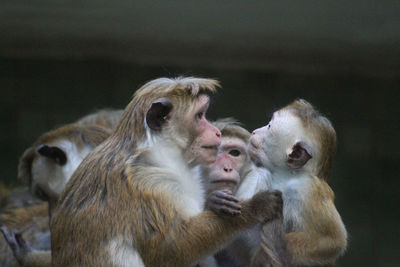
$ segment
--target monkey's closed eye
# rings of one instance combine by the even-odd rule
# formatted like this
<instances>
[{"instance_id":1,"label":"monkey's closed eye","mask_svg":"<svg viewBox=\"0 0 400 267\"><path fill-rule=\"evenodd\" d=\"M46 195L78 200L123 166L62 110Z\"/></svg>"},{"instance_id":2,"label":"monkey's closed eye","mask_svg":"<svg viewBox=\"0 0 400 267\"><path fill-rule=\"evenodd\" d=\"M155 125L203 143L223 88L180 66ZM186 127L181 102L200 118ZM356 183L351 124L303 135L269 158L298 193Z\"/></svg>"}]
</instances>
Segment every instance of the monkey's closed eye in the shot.
<instances>
[{"instance_id":1,"label":"monkey's closed eye","mask_svg":"<svg viewBox=\"0 0 400 267\"><path fill-rule=\"evenodd\" d=\"M242 153L238 150L231 150L230 149L229 154L235 157L237 157Z\"/></svg>"},{"instance_id":2,"label":"monkey's closed eye","mask_svg":"<svg viewBox=\"0 0 400 267\"><path fill-rule=\"evenodd\" d=\"M200 119L199 120L203 117L204 113L205 112L200 112L196 114L196 119Z\"/></svg>"}]
</instances>

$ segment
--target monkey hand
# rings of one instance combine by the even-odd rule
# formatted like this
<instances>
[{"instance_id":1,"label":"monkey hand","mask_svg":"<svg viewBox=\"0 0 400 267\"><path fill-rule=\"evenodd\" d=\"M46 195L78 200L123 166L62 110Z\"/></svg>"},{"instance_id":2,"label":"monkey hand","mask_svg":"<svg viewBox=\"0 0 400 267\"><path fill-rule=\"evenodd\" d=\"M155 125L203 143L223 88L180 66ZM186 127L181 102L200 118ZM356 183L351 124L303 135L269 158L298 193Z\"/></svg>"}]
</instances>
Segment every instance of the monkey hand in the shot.
<instances>
[{"instance_id":1,"label":"monkey hand","mask_svg":"<svg viewBox=\"0 0 400 267\"><path fill-rule=\"evenodd\" d=\"M27 257L27 255L35 251L36 250L32 248L28 242L26 242L19 231L14 230L10 233L7 228L6 226L2 226L0 229L6 241L9 245L14 255L18 262L22 265L24 265L24 262Z\"/></svg>"},{"instance_id":2,"label":"monkey hand","mask_svg":"<svg viewBox=\"0 0 400 267\"><path fill-rule=\"evenodd\" d=\"M213 211L218 214L220 214L239 215L241 212L241 205L237 203L240 201L234 196L233 196L231 191L226 189L223 190L216 190L210 193L207 198L206 203L206 208Z\"/></svg>"},{"instance_id":3,"label":"monkey hand","mask_svg":"<svg viewBox=\"0 0 400 267\"><path fill-rule=\"evenodd\" d=\"M265 223L273 219L282 217L283 202L282 197L282 192L275 190L270 190L264 191L258 193L251 198L248 202L250 211L260 222Z\"/></svg>"}]
</instances>

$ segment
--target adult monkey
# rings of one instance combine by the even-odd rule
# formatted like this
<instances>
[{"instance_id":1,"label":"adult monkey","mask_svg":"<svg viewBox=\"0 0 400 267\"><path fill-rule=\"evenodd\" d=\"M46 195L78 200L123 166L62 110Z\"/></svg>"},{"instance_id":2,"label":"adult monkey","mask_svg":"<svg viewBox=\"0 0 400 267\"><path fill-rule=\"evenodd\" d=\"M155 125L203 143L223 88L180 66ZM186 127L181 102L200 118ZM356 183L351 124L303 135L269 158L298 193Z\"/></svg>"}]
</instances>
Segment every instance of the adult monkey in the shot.
<instances>
[{"instance_id":1,"label":"adult monkey","mask_svg":"<svg viewBox=\"0 0 400 267\"><path fill-rule=\"evenodd\" d=\"M205 181L208 196L205 207L218 213L225 213L235 216L240 214L240 209L239 200L244 200L250 198L258 192L271 188L270 172L264 168L257 167L250 159L246 151L251 134L232 118L218 120L212 123L221 131L222 136L221 143L219 147L216 161L210 164L203 165L203 177ZM255 250L260 245L261 223L251 229L247 230L236 238L215 256L218 262L219 266L235 267L240 266L250 266L251 258ZM289 260L284 241L285 240L279 239L280 235L272 232L268 244L271 250L269 255L273 258L275 266L289 266ZM281 217L271 222L266 223L280 226Z\"/></svg>"},{"instance_id":2,"label":"adult monkey","mask_svg":"<svg viewBox=\"0 0 400 267\"><path fill-rule=\"evenodd\" d=\"M86 157L76 171L60 197L59 205L51 222L53 266L182 266L195 264L214 252L236 234L264 220L273 218L281 212L281 197L278 191L262 192L242 204L241 215L233 217L216 214L210 211L202 212L204 197L201 181L196 168L197 164L215 161L218 146L220 142L220 132L206 120L205 116L209 103L208 93L214 92L218 82L210 79L190 78L180 78L174 79L160 78L147 83L136 92L133 99L126 108L119 123L111 136Z\"/></svg>"},{"instance_id":3,"label":"adult monkey","mask_svg":"<svg viewBox=\"0 0 400 267\"><path fill-rule=\"evenodd\" d=\"M311 104L304 100L300 99L275 112L269 124L254 131L250 140L248 152L252 158L257 164L269 169L272 175L272 187L282 191L284 200L283 219L283 229L279 230L286 243L294 265L299 266L331 265L345 251L347 244L347 233L340 216L334 204L334 193L327 183L331 170L336 149L336 133L329 120L318 112ZM270 234L277 230L269 228L267 224L263 230L263 241L254 256L253 262L254 266L265 266L265 260L269 258L270 254L269 248Z\"/></svg>"}]
</instances>

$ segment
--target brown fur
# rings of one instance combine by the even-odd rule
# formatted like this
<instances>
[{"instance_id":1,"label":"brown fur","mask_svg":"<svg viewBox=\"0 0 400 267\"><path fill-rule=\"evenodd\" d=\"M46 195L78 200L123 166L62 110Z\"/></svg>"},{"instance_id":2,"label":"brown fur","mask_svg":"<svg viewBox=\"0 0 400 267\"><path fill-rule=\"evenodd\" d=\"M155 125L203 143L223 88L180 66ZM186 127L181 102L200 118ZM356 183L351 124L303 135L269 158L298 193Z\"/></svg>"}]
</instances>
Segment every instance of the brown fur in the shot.
<instances>
[{"instance_id":1,"label":"brown fur","mask_svg":"<svg viewBox=\"0 0 400 267\"><path fill-rule=\"evenodd\" d=\"M64 126L57 128L42 135L33 143L33 145L26 150L21 157L18 166L18 178L30 184L32 183L31 170L31 166L34 159L37 155L36 150L39 145L43 144L60 139L65 139L69 140L77 145L78 149L82 149L85 144L95 147L103 141L110 135L110 131L101 127L95 126L87 126L76 124L69 124Z\"/></svg>"},{"instance_id":2,"label":"brown fur","mask_svg":"<svg viewBox=\"0 0 400 267\"><path fill-rule=\"evenodd\" d=\"M53 266L112 266L112 260L106 248L111 241L120 238L126 246L137 250L146 266L180 266L193 264L222 245L236 232L257 222L257 215L274 213L270 210L266 210L259 204L270 199L268 194L259 194L253 200L243 204L243 215L234 220L207 211L193 217L187 217L174 202L175 194L172 189L179 185L170 182L175 180L169 169L156 165L148 154L148 149L138 149L138 145L144 141L145 133L144 121L145 115L154 100L167 98L174 104L172 117L168 117L168 122L162 130L164 140L173 142L180 150L195 140L185 115L192 112L193 105L201 94L207 91L213 92L218 83L213 80L190 78L180 78L173 80L164 78L149 82L136 92L134 98L127 106L113 135L86 157L67 185L60 199L59 205L51 224L52 236Z\"/></svg>"},{"instance_id":3,"label":"brown fur","mask_svg":"<svg viewBox=\"0 0 400 267\"><path fill-rule=\"evenodd\" d=\"M223 137L231 137L238 138L242 140L247 144L251 135L247 130L243 128L239 122L232 118L225 118L223 119L219 119L212 123L220 130Z\"/></svg>"},{"instance_id":4,"label":"brown fur","mask_svg":"<svg viewBox=\"0 0 400 267\"><path fill-rule=\"evenodd\" d=\"M10 194L11 193L9 188L4 184L0 181L0 212L2 208L7 205L7 201L8 197Z\"/></svg>"},{"instance_id":5,"label":"brown fur","mask_svg":"<svg viewBox=\"0 0 400 267\"><path fill-rule=\"evenodd\" d=\"M102 127L106 129L113 130L117 124L123 112L123 110L111 110L105 109L107 110L101 110L83 117L77 121L78 124L87 125L97 126Z\"/></svg>"},{"instance_id":6,"label":"brown fur","mask_svg":"<svg viewBox=\"0 0 400 267\"><path fill-rule=\"evenodd\" d=\"M316 139L319 146L320 156L318 167L318 171L316 174L316 176L326 181L330 180L329 179L333 164L333 160L336 153L336 133L331 123L327 118L322 115L308 102L302 99L298 99L300 100L296 100L289 105L283 108L289 110L294 114L300 118L304 126L308 131Z\"/></svg>"},{"instance_id":7,"label":"brown fur","mask_svg":"<svg viewBox=\"0 0 400 267\"><path fill-rule=\"evenodd\" d=\"M315 144L311 144L310 148L313 154L313 160L316 160L316 174L306 170L307 162L300 168L288 170L281 170L274 169L275 173L282 171L282 175L273 173L272 180L273 188L278 188L283 191L284 207L284 223L285 233L282 237L286 241L286 245L291 256L292 263L297 266L320 266L333 265L337 258L344 253L347 245L347 233L340 216L334 204L334 193L327 183L331 169L336 149L336 134L329 120L316 111L313 106L304 100L297 100L283 109L300 118L305 131L311 138ZM253 259L254 263L259 263L261 259L268 257L270 252L265 242L262 242ZM271 143L286 139L281 139L280 133L271 129L274 134L269 136ZM296 188L292 185L286 187L289 177L293 182L298 181ZM267 158L272 158L277 156L267 151L263 151ZM265 131L263 137L268 136L268 130L256 130L254 134L259 135L261 131ZM270 234L264 230L263 240L268 240ZM297 211L302 211L292 218L292 213L296 214ZM278 123L284 124L286 120L282 119ZM272 122L272 128L277 122ZM294 133L298 129L292 129Z\"/></svg>"}]
</instances>

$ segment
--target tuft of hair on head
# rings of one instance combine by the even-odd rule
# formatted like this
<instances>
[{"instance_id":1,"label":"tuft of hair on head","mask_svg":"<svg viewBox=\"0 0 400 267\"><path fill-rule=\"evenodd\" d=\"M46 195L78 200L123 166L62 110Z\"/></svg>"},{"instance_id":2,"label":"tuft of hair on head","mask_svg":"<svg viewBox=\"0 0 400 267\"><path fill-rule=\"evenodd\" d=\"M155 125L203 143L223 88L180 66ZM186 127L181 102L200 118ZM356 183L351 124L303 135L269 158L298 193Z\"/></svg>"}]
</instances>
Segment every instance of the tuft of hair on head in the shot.
<instances>
[{"instance_id":1,"label":"tuft of hair on head","mask_svg":"<svg viewBox=\"0 0 400 267\"><path fill-rule=\"evenodd\" d=\"M317 176L322 179L327 181L329 179L331 171L333 164L333 160L336 153L337 141L336 133L331 123L328 118L323 115L317 110L307 101L303 99L297 99L290 104L285 108L301 119L304 127L309 130L308 132L312 134L317 141L320 151L320 159L318 163Z\"/></svg>"},{"instance_id":2,"label":"tuft of hair on head","mask_svg":"<svg viewBox=\"0 0 400 267\"><path fill-rule=\"evenodd\" d=\"M236 119L229 117L227 118L219 119L212 123L215 126L221 131L222 137L237 137L241 139L246 142L248 142L250 138L251 135L249 131L242 127L242 123L238 122Z\"/></svg>"},{"instance_id":3,"label":"tuft of hair on head","mask_svg":"<svg viewBox=\"0 0 400 267\"><path fill-rule=\"evenodd\" d=\"M164 78L160 78L150 81L144 85L136 91L134 97L141 96L141 97L150 94L168 94L174 91L178 91L189 92L193 97L201 93L214 93L217 87L221 87L219 81L212 79L201 78L193 77L186 77L168 78Z\"/></svg>"}]
</instances>

